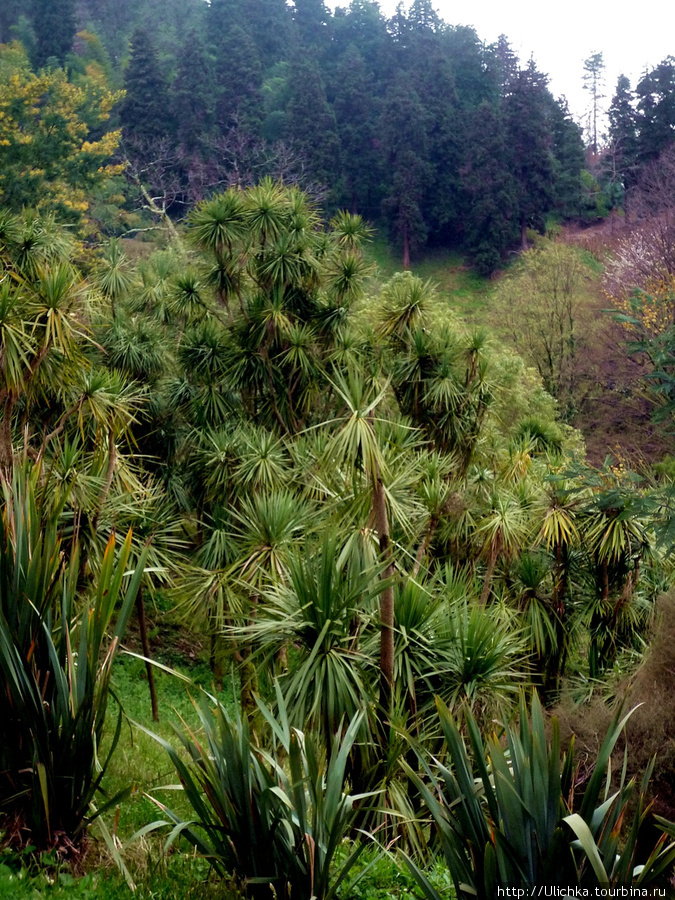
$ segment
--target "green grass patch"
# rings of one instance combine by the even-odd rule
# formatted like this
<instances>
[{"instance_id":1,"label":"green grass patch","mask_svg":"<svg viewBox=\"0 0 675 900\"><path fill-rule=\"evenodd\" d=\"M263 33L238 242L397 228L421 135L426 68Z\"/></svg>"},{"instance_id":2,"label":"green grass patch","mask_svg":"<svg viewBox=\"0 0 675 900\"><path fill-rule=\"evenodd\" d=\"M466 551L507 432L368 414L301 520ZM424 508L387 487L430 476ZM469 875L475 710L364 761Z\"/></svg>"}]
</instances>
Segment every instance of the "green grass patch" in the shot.
<instances>
[{"instance_id":1,"label":"green grass patch","mask_svg":"<svg viewBox=\"0 0 675 900\"><path fill-rule=\"evenodd\" d=\"M437 286L439 297L446 302L451 310L469 322L473 322L482 317L489 307L489 299L494 284L471 270L459 254L445 249L432 249L412 262L411 271L425 281L430 280ZM381 288L393 275L402 270L402 262L383 239L377 237L366 249L366 259L373 264L375 268L367 283L366 290L371 295L377 294Z\"/></svg>"}]
</instances>

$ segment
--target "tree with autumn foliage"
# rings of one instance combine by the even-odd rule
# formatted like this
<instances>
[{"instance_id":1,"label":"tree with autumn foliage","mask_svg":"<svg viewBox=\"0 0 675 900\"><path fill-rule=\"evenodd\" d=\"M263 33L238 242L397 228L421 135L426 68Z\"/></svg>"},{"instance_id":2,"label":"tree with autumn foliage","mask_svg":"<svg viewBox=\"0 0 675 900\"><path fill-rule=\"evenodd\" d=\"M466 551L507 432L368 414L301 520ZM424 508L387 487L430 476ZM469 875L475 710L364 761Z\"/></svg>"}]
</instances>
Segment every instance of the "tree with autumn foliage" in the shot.
<instances>
[{"instance_id":1,"label":"tree with autumn foliage","mask_svg":"<svg viewBox=\"0 0 675 900\"><path fill-rule=\"evenodd\" d=\"M123 94L108 90L102 81L94 77L80 78L77 84L71 82L63 69L55 69L36 73L32 71L26 53L18 43L0 48L0 206L17 211L27 207L55 213L59 220L79 223L88 209L88 197L115 169L108 165L119 144L119 132L104 130L112 109Z\"/></svg>"}]
</instances>

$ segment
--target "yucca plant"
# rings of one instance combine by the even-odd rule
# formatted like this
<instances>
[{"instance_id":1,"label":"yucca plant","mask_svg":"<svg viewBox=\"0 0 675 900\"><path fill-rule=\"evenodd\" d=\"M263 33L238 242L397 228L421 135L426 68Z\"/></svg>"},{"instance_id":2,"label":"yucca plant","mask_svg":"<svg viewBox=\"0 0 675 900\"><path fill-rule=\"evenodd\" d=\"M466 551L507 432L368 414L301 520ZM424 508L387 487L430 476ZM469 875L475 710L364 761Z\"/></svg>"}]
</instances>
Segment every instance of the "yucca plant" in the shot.
<instances>
[{"instance_id":1,"label":"yucca plant","mask_svg":"<svg viewBox=\"0 0 675 900\"><path fill-rule=\"evenodd\" d=\"M78 591L79 555L76 549L67 560L61 548L58 505L51 504L45 516L38 501L39 468L25 472L16 469L12 485L3 484L4 508L0 521L0 720L3 724L3 739L0 745L0 815L16 834L26 828L30 843L43 847L59 843L78 844L89 821L120 798L109 798L95 813L91 807L120 734L121 716L104 760L99 758L110 688L112 664L133 605L145 564L143 553L130 580L125 577L132 539L131 531L119 551L113 534L102 558L96 585L82 604ZM114 630L110 626L119 600L120 605Z\"/></svg>"},{"instance_id":2,"label":"yucca plant","mask_svg":"<svg viewBox=\"0 0 675 900\"><path fill-rule=\"evenodd\" d=\"M548 742L541 705L535 695L529 712L524 697L520 700L520 726L505 725L505 744L494 735L484 742L473 715L466 710L463 725L468 738L469 750L452 715L440 700L437 705L449 757L447 764L436 761L433 766L419 753L428 778L424 781L410 768L409 776L417 786L435 822L439 843L459 897L495 898L507 888L524 890L527 897L538 886L555 886L563 889L628 886L646 888L667 888L675 859L675 842L667 843L667 834L673 835L673 826L656 816L656 822L664 832L651 852L644 852L644 826L648 811L646 794L651 765L638 788L635 780L627 781L625 763L613 792L610 758L628 717L618 711L601 746L581 798L574 798L575 767L573 742L566 753L561 750L557 719L552 719L552 736ZM440 900L440 896L417 865L408 859L408 865L428 900Z\"/></svg>"},{"instance_id":3,"label":"yucca plant","mask_svg":"<svg viewBox=\"0 0 675 900\"><path fill-rule=\"evenodd\" d=\"M355 805L363 796L349 796L345 790L347 760L361 723L359 715L334 742L328 763L311 736L290 726L281 691L277 688L277 716L259 701L260 712L270 728L271 750L263 750L251 735L246 718L237 711L231 716L220 703L204 694L202 705L196 705L201 727L199 736L186 726L176 730L188 758L163 739L149 732L167 751L176 770L184 795L195 815L188 821L153 797L166 818L149 824L138 834L173 825L166 843L167 849L181 834L210 864L218 875L235 875L253 896L294 900L331 900L366 845L361 841L333 868L337 852L350 830L356 813Z\"/></svg>"}]
</instances>

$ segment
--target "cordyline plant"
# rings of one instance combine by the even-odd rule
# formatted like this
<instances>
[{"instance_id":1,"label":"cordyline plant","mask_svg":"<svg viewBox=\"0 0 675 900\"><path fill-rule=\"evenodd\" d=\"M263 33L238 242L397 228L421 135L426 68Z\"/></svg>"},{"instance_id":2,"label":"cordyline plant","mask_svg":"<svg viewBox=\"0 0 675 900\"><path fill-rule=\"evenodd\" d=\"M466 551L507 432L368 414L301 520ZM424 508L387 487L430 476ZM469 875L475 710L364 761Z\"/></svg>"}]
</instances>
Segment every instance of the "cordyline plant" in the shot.
<instances>
[{"instance_id":1,"label":"cordyline plant","mask_svg":"<svg viewBox=\"0 0 675 900\"><path fill-rule=\"evenodd\" d=\"M556 886L564 894L577 888L638 887L646 890L658 887L672 893L671 879L675 852L675 825L654 816L663 833L650 852L645 852L644 826L648 815L647 788L653 765L649 766L639 787L634 780L626 781L626 763L613 787L610 756L630 714L617 713L601 746L581 798L574 798L575 759L573 742L566 753L561 751L557 720L553 720L551 741L547 741L541 705L535 694L530 712L521 698L519 726L505 725L505 745L494 736L484 742L472 713L464 712L464 729L468 738L469 750L452 715L440 701L437 705L448 753L448 762L430 765L424 753L419 754L427 776L425 780L406 767L435 823L440 848L450 871L458 898L492 899L507 889L523 889L525 897L540 886ZM442 899L418 866L405 857L427 900Z\"/></svg>"},{"instance_id":2,"label":"cordyline plant","mask_svg":"<svg viewBox=\"0 0 675 900\"><path fill-rule=\"evenodd\" d=\"M130 579L126 577L132 536L130 531L119 550L113 534L108 541L96 583L86 598L78 595L79 555L76 548L66 559L59 531L60 503L39 504L39 467L30 471L15 470L12 483L3 482L4 506L0 520L0 721L4 724L0 752L0 821L38 847L78 844L88 823L120 799L120 795L107 799L96 812L92 805L119 737L122 711L105 759L99 757L109 694L112 664L136 597L144 566L144 553ZM110 626L119 602L115 628Z\"/></svg>"}]
</instances>

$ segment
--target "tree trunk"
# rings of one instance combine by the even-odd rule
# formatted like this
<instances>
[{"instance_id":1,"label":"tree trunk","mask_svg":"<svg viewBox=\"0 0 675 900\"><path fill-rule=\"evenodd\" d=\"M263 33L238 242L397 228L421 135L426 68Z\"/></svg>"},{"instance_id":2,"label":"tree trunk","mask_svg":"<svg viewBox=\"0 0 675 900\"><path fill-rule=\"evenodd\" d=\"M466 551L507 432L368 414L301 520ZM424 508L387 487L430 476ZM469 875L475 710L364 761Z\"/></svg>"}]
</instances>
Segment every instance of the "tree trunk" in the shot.
<instances>
[{"instance_id":1,"label":"tree trunk","mask_svg":"<svg viewBox=\"0 0 675 900\"><path fill-rule=\"evenodd\" d=\"M142 587L139 587L135 603L138 617L140 635L149 687L151 703L152 717L154 721L159 721L158 705L154 675L154 667L151 661L150 645L149 644Z\"/></svg>"},{"instance_id":2,"label":"tree trunk","mask_svg":"<svg viewBox=\"0 0 675 900\"><path fill-rule=\"evenodd\" d=\"M410 269L410 243L409 230L406 224L403 229L403 265L404 269Z\"/></svg>"},{"instance_id":3,"label":"tree trunk","mask_svg":"<svg viewBox=\"0 0 675 900\"><path fill-rule=\"evenodd\" d=\"M383 710L388 712L390 707L394 675L394 586L390 584L384 588L381 595L380 616L380 703ZM384 579L391 579L394 573L393 560L391 550L389 528L384 488L380 476L376 475L373 487L373 512L379 539L380 553L387 566L383 574Z\"/></svg>"},{"instance_id":4,"label":"tree trunk","mask_svg":"<svg viewBox=\"0 0 675 900\"><path fill-rule=\"evenodd\" d=\"M13 402L11 396L7 396L4 405L2 422L0 420L0 474L11 481L13 467L12 424L11 425Z\"/></svg>"},{"instance_id":5,"label":"tree trunk","mask_svg":"<svg viewBox=\"0 0 675 900\"><path fill-rule=\"evenodd\" d=\"M480 601L480 604L483 608L487 603L490 593L499 550L498 544L494 544L491 548Z\"/></svg>"},{"instance_id":6,"label":"tree trunk","mask_svg":"<svg viewBox=\"0 0 675 900\"><path fill-rule=\"evenodd\" d=\"M528 248L527 227L527 223L524 219L521 223L521 249L525 252Z\"/></svg>"}]
</instances>

